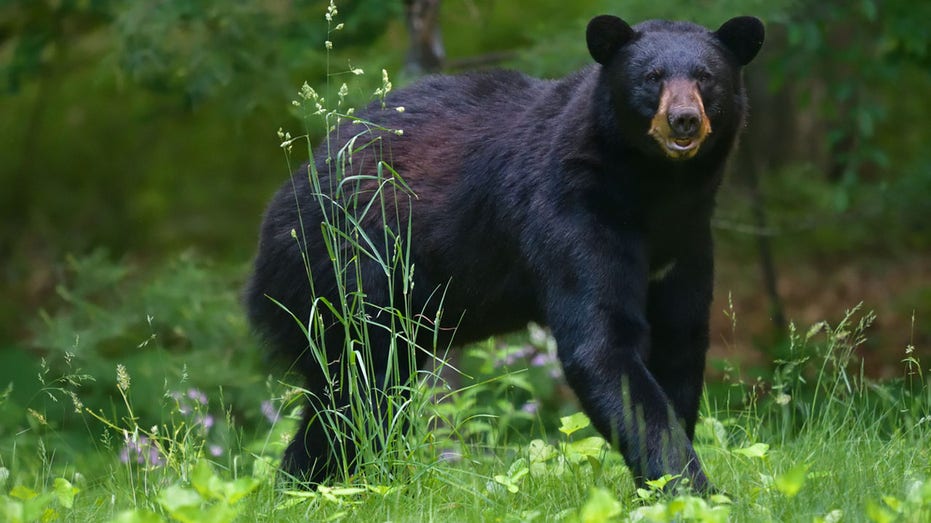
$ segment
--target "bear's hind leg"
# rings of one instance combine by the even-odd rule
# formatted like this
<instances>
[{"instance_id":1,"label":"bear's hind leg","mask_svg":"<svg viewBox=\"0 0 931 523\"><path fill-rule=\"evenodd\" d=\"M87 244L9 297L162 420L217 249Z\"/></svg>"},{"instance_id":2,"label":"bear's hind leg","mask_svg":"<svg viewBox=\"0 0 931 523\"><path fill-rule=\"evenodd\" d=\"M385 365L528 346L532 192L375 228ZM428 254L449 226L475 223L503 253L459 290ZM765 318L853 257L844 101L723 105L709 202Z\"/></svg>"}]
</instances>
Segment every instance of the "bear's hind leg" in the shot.
<instances>
[{"instance_id":1,"label":"bear's hind leg","mask_svg":"<svg viewBox=\"0 0 931 523\"><path fill-rule=\"evenodd\" d=\"M314 396L318 391L322 394L323 389L319 388L317 392L309 390L305 392L306 400L301 421L297 431L284 453L280 467L286 481L308 482L312 484L319 484L336 476L343 465L355 462L355 447L342 438L335 437L338 432L338 425L332 426L333 413L341 409L335 405L324 406L323 401Z\"/></svg>"}]
</instances>

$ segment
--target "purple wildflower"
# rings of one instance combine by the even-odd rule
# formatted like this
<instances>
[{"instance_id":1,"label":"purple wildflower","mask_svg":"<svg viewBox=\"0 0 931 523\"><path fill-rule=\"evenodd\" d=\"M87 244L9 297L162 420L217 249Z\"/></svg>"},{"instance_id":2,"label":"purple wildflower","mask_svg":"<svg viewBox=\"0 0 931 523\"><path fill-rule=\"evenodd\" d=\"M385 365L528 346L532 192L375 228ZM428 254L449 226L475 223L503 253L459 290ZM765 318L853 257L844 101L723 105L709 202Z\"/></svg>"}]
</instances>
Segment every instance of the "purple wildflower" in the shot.
<instances>
[{"instance_id":1,"label":"purple wildflower","mask_svg":"<svg viewBox=\"0 0 931 523\"><path fill-rule=\"evenodd\" d=\"M270 400L264 400L261 404L261 411L268 421L273 424L278 422L280 419L280 414L275 408Z\"/></svg>"},{"instance_id":2,"label":"purple wildflower","mask_svg":"<svg viewBox=\"0 0 931 523\"><path fill-rule=\"evenodd\" d=\"M532 400L527 402L522 405L521 410L522 411L529 414L536 414L538 410L539 406L538 401Z\"/></svg>"},{"instance_id":3,"label":"purple wildflower","mask_svg":"<svg viewBox=\"0 0 931 523\"><path fill-rule=\"evenodd\" d=\"M533 353L534 349L531 345L526 345L509 352L503 357L497 360L495 366L497 367L514 365L519 359L528 357Z\"/></svg>"},{"instance_id":4,"label":"purple wildflower","mask_svg":"<svg viewBox=\"0 0 931 523\"><path fill-rule=\"evenodd\" d=\"M200 415L194 420L194 424L203 426L205 429L209 430L214 424L215 420L213 416L209 414L204 415Z\"/></svg>"},{"instance_id":5,"label":"purple wildflower","mask_svg":"<svg viewBox=\"0 0 931 523\"><path fill-rule=\"evenodd\" d=\"M165 464L165 460L157 446L146 435L140 435L136 439L127 433L125 437L125 443L120 452L119 458L121 462L126 463L133 462L139 464L146 464L152 466L161 466Z\"/></svg>"},{"instance_id":6,"label":"purple wildflower","mask_svg":"<svg viewBox=\"0 0 931 523\"><path fill-rule=\"evenodd\" d=\"M208 402L207 396L203 392L199 390L194 388L190 388L187 392L187 397L201 404L202 405L206 405Z\"/></svg>"},{"instance_id":7,"label":"purple wildflower","mask_svg":"<svg viewBox=\"0 0 931 523\"><path fill-rule=\"evenodd\" d=\"M535 355L530 361L530 365L536 367L541 367L549 364L553 362L553 357L549 354L544 352L540 352Z\"/></svg>"},{"instance_id":8,"label":"purple wildflower","mask_svg":"<svg viewBox=\"0 0 931 523\"><path fill-rule=\"evenodd\" d=\"M217 457L221 456L223 452L223 448L219 445L211 445L208 447L208 451L212 457Z\"/></svg>"}]
</instances>

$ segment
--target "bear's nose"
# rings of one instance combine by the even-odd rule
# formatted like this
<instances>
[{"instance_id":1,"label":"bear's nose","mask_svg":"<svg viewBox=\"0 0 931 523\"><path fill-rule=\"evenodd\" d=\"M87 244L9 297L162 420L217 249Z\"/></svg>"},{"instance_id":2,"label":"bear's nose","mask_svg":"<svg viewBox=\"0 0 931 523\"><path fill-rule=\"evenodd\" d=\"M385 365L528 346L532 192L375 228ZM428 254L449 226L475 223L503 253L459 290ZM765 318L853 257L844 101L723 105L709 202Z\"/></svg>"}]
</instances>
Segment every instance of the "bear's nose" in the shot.
<instances>
[{"instance_id":1,"label":"bear's nose","mask_svg":"<svg viewBox=\"0 0 931 523\"><path fill-rule=\"evenodd\" d=\"M701 124L701 114L697 109L689 107L678 108L670 109L667 118L670 127L677 138L693 138L697 133Z\"/></svg>"}]
</instances>

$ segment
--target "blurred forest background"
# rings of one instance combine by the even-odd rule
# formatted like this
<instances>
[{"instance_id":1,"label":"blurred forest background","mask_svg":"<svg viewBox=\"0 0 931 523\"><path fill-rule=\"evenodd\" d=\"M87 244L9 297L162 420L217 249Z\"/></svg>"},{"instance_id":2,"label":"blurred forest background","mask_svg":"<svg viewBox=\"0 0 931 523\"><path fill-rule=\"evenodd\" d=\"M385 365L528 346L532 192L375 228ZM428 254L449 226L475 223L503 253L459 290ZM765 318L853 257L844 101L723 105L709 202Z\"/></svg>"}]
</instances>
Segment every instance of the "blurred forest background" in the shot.
<instances>
[{"instance_id":1,"label":"blurred forest background","mask_svg":"<svg viewBox=\"0 0 931 523\"><path fill-rule=\"evenodd\" d=\"M185 359L185 365L212 369L205 381L228 385L247 374L262 382L258 353L245 327L236 297L254 249L263 206L289 173L276 130L302 134L305 125L290 103L303 81L329 94L350 78L350 99L356 108L369 102L385 68L397 89L424 72L503 66L546 77L560 76L589 63L583 28L593 14L614 13L633 23L657 17L691 20L713 28L734 15L753 14L765 20L768 38L759 57L746 70L752 105L749 127L721 195L716 224L718 245L713 354L764 369L780 356L789 322L835 321L861 301L878 316L862 350L868 372L876 376L901 374L899 362L910 347L931 358L931 54L928 31L931 3L899 0L721 0L573 0L345 0L338 3L343 29L328 36L324 0L239 0L235 1L5 0L0 2L0 389L34 376L38 358L70 365L74 353L85 368L128 359L143 351L148 340Z\"/></svg>"}]
</instances>

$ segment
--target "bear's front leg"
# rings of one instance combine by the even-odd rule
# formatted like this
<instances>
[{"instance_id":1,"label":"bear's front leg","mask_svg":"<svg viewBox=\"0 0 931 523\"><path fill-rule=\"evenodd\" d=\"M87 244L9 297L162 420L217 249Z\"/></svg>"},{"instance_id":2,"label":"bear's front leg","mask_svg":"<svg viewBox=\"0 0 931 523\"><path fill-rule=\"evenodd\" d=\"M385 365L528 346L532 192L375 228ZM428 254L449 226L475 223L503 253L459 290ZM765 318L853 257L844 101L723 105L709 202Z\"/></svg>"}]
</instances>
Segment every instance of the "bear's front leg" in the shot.
<instances>
[{"instance_id":1,"label":"bear's front leg","mask_svg":"<svg viewBox=\"0 0 931 523\"><path fill-rule=\"evenodd\" d=\"M642 238L636 233L620 233L591 224L566 237L576 239L562 248L548 249L548 258L553 262L545 274L545 308L548 322L557 341L558 353L568 381L594 425L606 439L619 448L638 485L667 474L688 478L690 487L702 493L711 489L692 446L689 435L677 419L675 408L646 365L651 335L646 313L649 273L646 251Z\"/></svg>"},{"instance_id":2,"label":"bear's front leg","mask_svg":"<svg viewBox=\"0 0 931 523\"><path fill-rule=\"evenodd\" d=\"M710 230L690 234L688 244L678 251L666 271L651 278L648 295L647 316L651 329L650 351L647 361L648 368L674 406L677 416L681 419L689 439L693 438L703 386L703 377L709 341L709 320L713 283L713 275Z\"/></svg>"}]
</instances>

